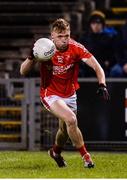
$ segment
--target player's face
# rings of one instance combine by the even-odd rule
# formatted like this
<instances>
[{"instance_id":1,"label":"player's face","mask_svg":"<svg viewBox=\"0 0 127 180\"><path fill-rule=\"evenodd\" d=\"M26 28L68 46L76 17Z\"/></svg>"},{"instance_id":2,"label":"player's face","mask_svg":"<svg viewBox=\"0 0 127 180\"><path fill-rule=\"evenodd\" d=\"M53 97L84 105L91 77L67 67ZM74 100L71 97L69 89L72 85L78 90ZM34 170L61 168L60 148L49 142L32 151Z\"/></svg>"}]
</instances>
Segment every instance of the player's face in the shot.
<instances>
[{"instance_id":1,"label":"player's face","mask_svg":"<svg viewBox=\"0 0 127 180\"><path fill-rule=\"evenodd\" d=\"M52 38L54 43L55 43L57 49L61 51L63 51L67 49L68 47L68 45L70 37L70 30L67 30L59 33L55 31L52 32L51 35Z\"/></svg>"}]
</instances>

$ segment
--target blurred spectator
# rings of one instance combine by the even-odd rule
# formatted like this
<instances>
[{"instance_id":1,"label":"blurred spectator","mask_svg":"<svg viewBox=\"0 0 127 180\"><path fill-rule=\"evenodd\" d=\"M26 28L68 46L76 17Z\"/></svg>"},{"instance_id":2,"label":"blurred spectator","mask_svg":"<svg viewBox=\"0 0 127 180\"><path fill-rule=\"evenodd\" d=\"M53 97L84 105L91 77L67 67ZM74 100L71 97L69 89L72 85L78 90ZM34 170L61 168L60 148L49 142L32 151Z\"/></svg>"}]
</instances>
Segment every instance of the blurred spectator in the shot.
<instances>
[{"instance_id":1,"label":"blurred spectator","mask_svg":"<svg viewBox=\"0 0 127 180\"><path fill-rule=\"evenodd\" d=\"M127 77L127 20L125 24L125 25L122 26L120 30L119 43L120 41L119 46L118 52L119 52L117 56L117 63L112 67L110 75L112 77Z\"/></svg>"},{"instance_id":2,"label":"blurred spectator","mask_svg":"<svg viewBox=\"0 0 127 180\"><path fill-rule=\"evenodd\" d=\"M89 21L88 28L84 34L82 36L79 41L94 55L103 68L105 72L106 77L109 77L111 67L115 64L116 60L115 53L117 51L116 40L117 33L114 29L105 27L105 15L100 11L94 11L91 15ZM85 65L83 65L81 64L80 72L80 76L92 77L95 76L94 72L86 66L85 67L81 67Z\"/></svg>"}]
</instances>

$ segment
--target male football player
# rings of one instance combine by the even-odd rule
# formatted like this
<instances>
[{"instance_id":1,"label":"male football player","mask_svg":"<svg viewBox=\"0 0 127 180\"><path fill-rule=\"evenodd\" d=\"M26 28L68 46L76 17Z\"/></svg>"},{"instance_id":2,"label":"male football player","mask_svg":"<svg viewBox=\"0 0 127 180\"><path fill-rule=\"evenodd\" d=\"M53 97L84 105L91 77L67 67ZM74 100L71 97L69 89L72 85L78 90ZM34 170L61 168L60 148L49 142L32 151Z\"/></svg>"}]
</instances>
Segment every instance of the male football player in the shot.
<instances>
[{"instance_id":1,"label":"male football player","mask_svg":"<svg viewBox=\"0 0 127 180\"><path fill-rule=\"evenodd\" d=\"M78 80L77 82L78 74L79 62L82 61L92 68L93 68L97 76L99 85L98 92L105 100L108 100L109 96L108 92L106 88L105 75L103 70L93 55L82 45L74 40L70 39L70 24L65 20L60 18L53 22L51 26L51 38L54 43L56 47L56 51L53 57L48 61L40 63L40 73L41 79L40 96L42 104L52 113L59 119L59 127L53 147L49 151L50 157L54 159L59 167L63 167L67 165L66 161L64 159L61 155L64 146L69 136L70 140L71 138L72 143L75 147L80 153L85 167L90 168L94 167L94 164L90 155L86 149L82 134L78 126L76 114L77 109L76 98L76 91L79 87ZM21 65L20 71L22 75L25 75L32 67L35 63L35 59L32 53Z\"/></svg>"}]
</instances>

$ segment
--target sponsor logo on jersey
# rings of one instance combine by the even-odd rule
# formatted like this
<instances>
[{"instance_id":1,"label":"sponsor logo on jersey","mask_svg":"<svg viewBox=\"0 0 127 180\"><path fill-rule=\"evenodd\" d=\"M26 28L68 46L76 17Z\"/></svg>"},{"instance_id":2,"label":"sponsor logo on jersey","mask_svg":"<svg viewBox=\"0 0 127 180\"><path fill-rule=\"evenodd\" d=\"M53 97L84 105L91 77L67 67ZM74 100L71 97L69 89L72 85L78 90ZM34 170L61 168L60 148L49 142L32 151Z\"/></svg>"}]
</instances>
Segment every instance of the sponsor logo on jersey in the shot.
<instances>
[{"instance_id":1,"label":"sponsor logo on jersey","mask_svg":"<svg viewBox=\"0 0 127 180\"><path fill-rule=\"evenodd\" d=\"M68 70L74 66L74 64L68 64L70 65L60 66L53 66L53 75L63 74L67 72Z\"/></svg>"}]
</instances>

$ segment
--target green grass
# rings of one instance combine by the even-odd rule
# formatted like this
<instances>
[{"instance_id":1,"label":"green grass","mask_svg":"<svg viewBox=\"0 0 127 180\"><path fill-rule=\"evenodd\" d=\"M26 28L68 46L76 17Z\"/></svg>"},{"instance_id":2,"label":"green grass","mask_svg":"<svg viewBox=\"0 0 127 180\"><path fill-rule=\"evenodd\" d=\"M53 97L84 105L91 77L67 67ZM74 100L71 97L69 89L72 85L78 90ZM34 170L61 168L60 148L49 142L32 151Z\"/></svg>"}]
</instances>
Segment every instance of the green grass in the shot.
<instances>
[{"instance_id":1,"label":"green grass","mask_svg":"<svg viewBox=\"0 0 127 180\"><path fill-rule=\"evenodd\" d=\"M91 153L94 161L96 165L94 169L87 169L83 167L83 165L82 161L78 152L67 152L63 153L64 157L67 161L68 163L68 167L64 168L58 168L54 162L53 161L47 154L47 152L30 152L2 151L4 152L0 152L0 178L127 178L127 154L123 153Z\"/></svg>"}]
</instances>

